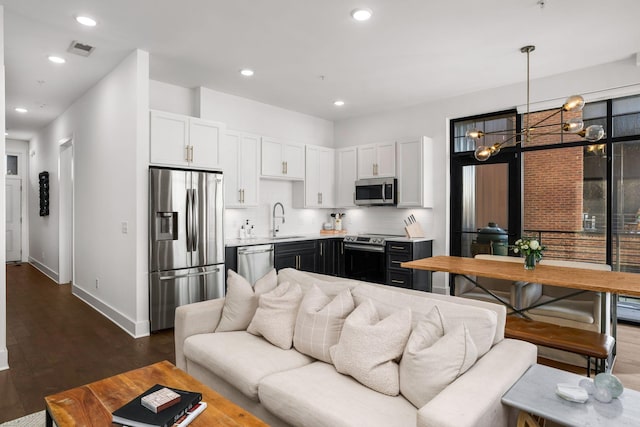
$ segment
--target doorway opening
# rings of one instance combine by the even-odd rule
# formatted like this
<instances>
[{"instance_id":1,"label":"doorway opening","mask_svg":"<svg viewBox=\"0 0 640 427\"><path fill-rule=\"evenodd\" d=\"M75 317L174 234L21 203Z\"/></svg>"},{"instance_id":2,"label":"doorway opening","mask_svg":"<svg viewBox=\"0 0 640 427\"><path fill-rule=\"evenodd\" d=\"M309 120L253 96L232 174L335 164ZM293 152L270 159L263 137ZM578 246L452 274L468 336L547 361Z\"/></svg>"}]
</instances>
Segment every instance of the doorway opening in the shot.
<instances>
[{"instance_id":1,"label":"doorway opening","mask_svg":"<svg viewBox=\"0 0 640 427\"><path fill-rule=\"evenodd\" d=\"M59 284L67 284L73 282L74 274L73 236L74 232L74 186L73 140L69 138L60 143L59 164L59 201L60 205L59 216L59 276L58 280Z\"/></svg>"}]
</instances>

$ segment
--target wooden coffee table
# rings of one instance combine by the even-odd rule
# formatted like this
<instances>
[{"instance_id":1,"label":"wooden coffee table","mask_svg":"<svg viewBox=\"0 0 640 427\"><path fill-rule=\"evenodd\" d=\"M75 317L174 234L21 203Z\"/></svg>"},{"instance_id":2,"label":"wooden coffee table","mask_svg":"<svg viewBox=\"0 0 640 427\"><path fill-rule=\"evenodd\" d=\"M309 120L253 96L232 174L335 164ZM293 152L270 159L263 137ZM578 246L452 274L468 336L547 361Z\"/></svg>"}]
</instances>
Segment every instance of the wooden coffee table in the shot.
<instances>
[{"instance_id":1,"label":"wooden coffee table","mask_svg":"<svg viewBox=\"0 0 640 427\"><path fill-rule=\"evenodd\" d=\"M51 427L54 420L58 426L111 426L112 412L156 384L160 384L180 389L201 392L203 401L209 406L192 422L193 427L202 426L268 426L263 421L223 397L169 362L164 361L46 397L46 426Z\"/></svg>"}]
</instances>

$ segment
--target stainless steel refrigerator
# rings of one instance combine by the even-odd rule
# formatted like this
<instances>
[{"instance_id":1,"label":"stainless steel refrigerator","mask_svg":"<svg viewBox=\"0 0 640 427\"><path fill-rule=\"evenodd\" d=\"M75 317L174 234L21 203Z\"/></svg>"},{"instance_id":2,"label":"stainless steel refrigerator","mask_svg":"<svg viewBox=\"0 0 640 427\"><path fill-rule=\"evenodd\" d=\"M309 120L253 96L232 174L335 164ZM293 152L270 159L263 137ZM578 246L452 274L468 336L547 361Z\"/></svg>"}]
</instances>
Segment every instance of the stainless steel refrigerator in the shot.
<instances>
[{"instance_id":1,"label":"stainless steel refrigerator","mask_svg":"<svg viewBox=\"0 0 640 427\"><path fill-rule=\"evenodd\" d=\"M223 174L218 172L150 167L149 267L150 271L150 325L153 331L174 327L175 308L180 305L224 296L223 180Z\"/></svg>"}]
</instances>

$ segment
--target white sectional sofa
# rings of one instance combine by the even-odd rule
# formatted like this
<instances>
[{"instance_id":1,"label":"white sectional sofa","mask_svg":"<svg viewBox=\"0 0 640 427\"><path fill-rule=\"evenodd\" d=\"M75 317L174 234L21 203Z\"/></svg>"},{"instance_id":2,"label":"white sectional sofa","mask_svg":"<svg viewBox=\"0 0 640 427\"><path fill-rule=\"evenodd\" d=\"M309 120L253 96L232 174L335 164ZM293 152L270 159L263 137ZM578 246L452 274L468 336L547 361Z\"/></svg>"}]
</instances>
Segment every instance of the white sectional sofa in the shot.
<instances>
[{"instance_id":1,"label":"white sectional sofa","mask_svg":"<svg viewBox=\"0 0 640 427\"><path fill-rule=\"evenodd\" d=\"M402 289L287 269L277 273L278 289L301 289L303 297L300 307L304 307L312 289L316 295L319 289L331 298L340 295L352 298L355 309L345 318L337 344L331 346L331 357L323 361L309 355L308 347L296 334L293 340L297 345L290 347L272 345L265 337L242 330L220 332L221 322L228 330L230 307L225 308L225 298L177 307L175 327L176 365L232 401L274 426L365 426L369 427L444 426L457 427L486 426L496 427L514 425L515 412L501 403L501 397L536 360L536 347L528 343L504 338L505 308L499 305L455 297ZM382 338L382 347L391 342L407 342L400 356L384 364L384 375L390 375L381 392L364 385L369 379L358 374L367 364L351 360L358 351L359 340L380 325L392 325L392 319L407 323L405 338L398 333ZM452 363L457 372L450 384L435 385L435 396L417 397L412 393L423 394L422 380L426 382L452 371ZM436 317L443 328L432 346L424 348L424 328L433 327ZM381 321L362 326L358 319L373 309ZM255 329L258 315L267 299L264 292L248 330ZM400 381L396 394L385 389ZM303 330L298 313L295 334ZM461 340L444 340L452 336L465 337Z\"/></svg>"}]
</instances>

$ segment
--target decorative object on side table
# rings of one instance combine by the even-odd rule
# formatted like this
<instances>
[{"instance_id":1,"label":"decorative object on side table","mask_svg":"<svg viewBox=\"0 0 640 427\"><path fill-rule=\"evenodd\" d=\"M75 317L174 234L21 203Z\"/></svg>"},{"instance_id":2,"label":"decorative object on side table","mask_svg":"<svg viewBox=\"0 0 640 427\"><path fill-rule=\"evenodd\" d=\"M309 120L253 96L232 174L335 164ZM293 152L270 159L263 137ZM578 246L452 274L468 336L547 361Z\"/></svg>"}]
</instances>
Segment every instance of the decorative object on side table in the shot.
<instances>
[{"instance_id":1,"label":"decorative object on side table","mask_svg":"<svg viewBox=\"0 0 640 427\"><path fill-rule=\"evenodd\" d=\"M512 247L513 252L517 254L520 253L524 258L524 269L531 270L535 269L536 263L542 259L543 256L542 252L547 248L540 244L538 240L532 238L524 237L517 240Z\"/></svg>"}]
</instances>

